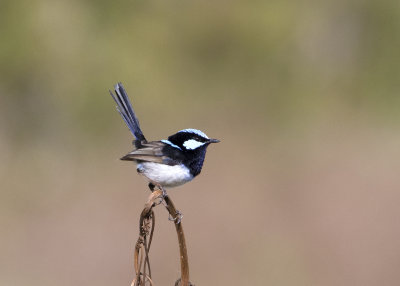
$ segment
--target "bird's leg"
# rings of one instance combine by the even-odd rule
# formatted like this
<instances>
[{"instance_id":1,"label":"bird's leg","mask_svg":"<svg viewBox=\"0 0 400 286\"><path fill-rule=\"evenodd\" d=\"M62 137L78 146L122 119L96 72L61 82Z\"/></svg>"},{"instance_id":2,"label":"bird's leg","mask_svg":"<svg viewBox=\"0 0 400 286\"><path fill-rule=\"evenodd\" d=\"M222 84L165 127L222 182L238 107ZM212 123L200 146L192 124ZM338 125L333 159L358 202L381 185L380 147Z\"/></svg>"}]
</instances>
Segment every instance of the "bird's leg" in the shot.
<instances>
[{"instance_id":1,"label":"bird's leg","mask_svg":"<svg viewBox=\"0 0 400 286\"><path fill-rule=\"evenodd\" d=\"M156 183L150 182L148 185L149 189L153 192L156 188L160 190L162 190L162 197L158 198L161 200L159 202L155 203L155 207L156 206L162 203L166 206L165 200L164 199L167 195L166 191L161 185Z\"/></svg>"},{"instance_id":2,"label":"bird's leg","mask_svg":"<svg viewBox=\"0 0 400 286\"><path fill-rule=\"evenodd\" d=\"M162 190L162 197L160 203L162 203L167 209L167 204L165 200L165 197L167 197L167 193L165 189L161 186L160 185L160 189Z\"/></svg>"},{"instance_id":3,"label":"bird's leg","mask_svg":"<svg viewBox=\"0 0 400 286\"><path fill-rule=\"evenodd\" d=\"M149 182L148 186L151 192L155 192L154 191L156 187L156 185L154 183L150 182ZM161 204L161 203L163 200L163 198L160 198L160 201L154 203L154 206L156 206L160 204Z\"/></svg>"},{"instance_id":4,"label":"bird's leg","mask_svg":"<svg viewBox=\"0 0 400 286\"><path fill-rule=\"evenodd\" d=\"M161 199L156 203L153 204L156 206L162 204L168 209L168 207L167 203L165 199L168 195L165 189L161 185L156 183L150 182L148 185L150 190L153 192L156 188L160 190L162 190L162 196L158 199ZM178 210L176 210L176 214L173 218L169 212L168 220L173 221L177 224L181 224L180 223L183 218L183 214Z\"/></svg>"},{"instance_id":5,"label":"bird's leg","mask_svg":"<svg viewBox=\"0 0 400 286\"><path fill-rule=\"evenodd\" d=\"M148 186L152 193L154 191L155 185L155 183L154 185L151 181L148 185Z\"/></svg>"},{"instance_id":6,"label":"bird's leg","mask_svg":"<svg viewBox=\"0 0 400 286\"><path fill-rule=\"evenodd\" d=\"M167 193L165 189L161 186L160 187L162 191L162 196L164 199L167 195Z\"/></svg>"}]
</instances>

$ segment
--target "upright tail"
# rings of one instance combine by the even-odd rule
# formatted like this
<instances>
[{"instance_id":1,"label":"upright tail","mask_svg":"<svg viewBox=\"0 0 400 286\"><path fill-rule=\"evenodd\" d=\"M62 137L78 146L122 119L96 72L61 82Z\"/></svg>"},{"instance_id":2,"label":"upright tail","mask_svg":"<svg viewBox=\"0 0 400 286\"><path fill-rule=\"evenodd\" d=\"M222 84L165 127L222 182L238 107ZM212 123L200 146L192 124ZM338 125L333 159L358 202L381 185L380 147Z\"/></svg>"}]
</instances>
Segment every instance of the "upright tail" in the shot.
<instances>
[{"instance_id":1,"label":"upright tail","mask_svg":"<svg viewBox=\"0 0 400 286\"><path fill-rule=\"evenodd\" d=\"M139 122L135 114L129 99L123 86L122 83L119 83L114 86L115 94L111 91L109 92L117 104L117 109L120 114L128 127L135 138L135 144L140 146L142 141L146 141L146 140L140 128Z\"/></svg>"}]
</instances>

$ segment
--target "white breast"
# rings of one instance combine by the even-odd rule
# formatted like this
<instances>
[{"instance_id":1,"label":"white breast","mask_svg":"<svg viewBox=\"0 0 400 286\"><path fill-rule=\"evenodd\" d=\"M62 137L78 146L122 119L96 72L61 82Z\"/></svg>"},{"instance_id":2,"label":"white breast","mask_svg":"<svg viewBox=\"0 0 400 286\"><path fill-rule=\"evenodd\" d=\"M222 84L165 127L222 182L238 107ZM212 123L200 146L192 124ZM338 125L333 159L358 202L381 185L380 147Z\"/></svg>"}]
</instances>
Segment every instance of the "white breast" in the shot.
<instances>
[{"instance_id":1,"label":"white breast","mask_svg":"<svg viewBox=\"0 0 400 286\"><path fill-rule=\"evenodd\" d=\"M151 162L138 163L137 168L138 172L142 174L146 177L151 181L159 184L166 187L173 187L181 185L192 180L193 176L190 173L189 169L182 164L173 166Z\"/></svg>"}]
</instances>

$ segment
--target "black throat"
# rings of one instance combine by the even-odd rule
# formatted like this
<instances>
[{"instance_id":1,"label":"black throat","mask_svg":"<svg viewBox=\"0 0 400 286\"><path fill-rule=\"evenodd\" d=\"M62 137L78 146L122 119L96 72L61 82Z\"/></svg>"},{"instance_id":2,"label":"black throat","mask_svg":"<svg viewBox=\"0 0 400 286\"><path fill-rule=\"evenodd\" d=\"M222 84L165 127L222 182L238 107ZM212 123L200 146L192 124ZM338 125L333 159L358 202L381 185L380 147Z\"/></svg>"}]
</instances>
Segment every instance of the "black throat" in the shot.
<instances>
[{"instance_id":1,"label":"black throat","mask_svg":"<svg viewBox=\"0 0 400 286\"><path fill-rule=\"evenodd\" d=\"M205 157L206 153L206 150L207 146L203 146L193 151L187 152L185 160L183 161L184 165L188 167L190 171L190 172L194 177L197 176L201 172Z\"/></svg>"}]
</instances>

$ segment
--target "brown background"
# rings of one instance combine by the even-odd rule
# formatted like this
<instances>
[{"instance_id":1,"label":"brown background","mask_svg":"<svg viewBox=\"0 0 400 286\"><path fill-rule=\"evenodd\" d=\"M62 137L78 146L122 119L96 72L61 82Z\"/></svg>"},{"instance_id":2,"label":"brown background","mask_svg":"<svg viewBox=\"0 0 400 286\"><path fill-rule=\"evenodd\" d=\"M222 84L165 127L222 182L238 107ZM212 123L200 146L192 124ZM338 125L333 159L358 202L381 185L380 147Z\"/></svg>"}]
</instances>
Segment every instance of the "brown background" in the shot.
<instances>
[{"instance_id":1,"label":"brown background","mask_svg":"<svg viewBox=\"0 0 400 286\"><path fill-rule=\"evenodd\" d=\"M184 215L183 222L187 238L192 280L196 285L398 285L400 281L400 217L399 86L400 7L398 1L237 1L66 1L38 0L29 2L2 1L0 5L0 206L0 285L129 285L133 275L133 249L138 233L138 216L148 195L144 180L137 176L134 165L117 159L131 149L131 135L116 111L108 90L118 81L122 81L131 97L147 139L162 139L182 128L198 128L222 142L209 148L202 174L191 183L168 192ZM167 212L160 207L156 209L157 226L151 255L155 285L172 285L179 275L178 249L173 226L167 219Z\"/></svg>"}]
</instances>

